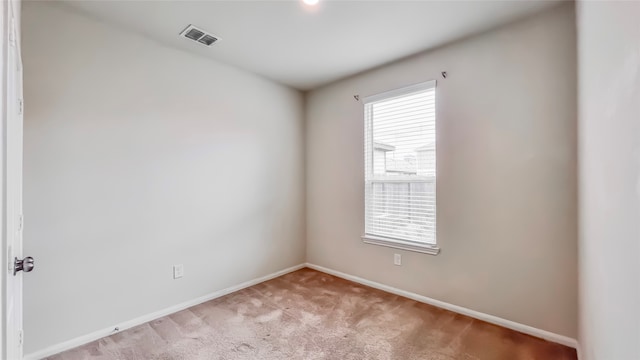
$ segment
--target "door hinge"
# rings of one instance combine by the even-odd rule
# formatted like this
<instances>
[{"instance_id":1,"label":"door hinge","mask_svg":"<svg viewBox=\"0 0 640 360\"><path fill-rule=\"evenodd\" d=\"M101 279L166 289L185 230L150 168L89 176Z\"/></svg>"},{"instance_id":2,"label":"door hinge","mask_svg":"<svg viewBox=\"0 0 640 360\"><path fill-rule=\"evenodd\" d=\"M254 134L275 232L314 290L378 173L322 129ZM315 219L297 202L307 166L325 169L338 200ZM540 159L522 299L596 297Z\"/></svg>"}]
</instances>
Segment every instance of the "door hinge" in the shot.
<instances>
[{"instance_id":1,"label":"door hinge","mask_svg":"<svg viewBox=\"0 0 640 360\"><path fill-rule=\"evenodd\" d=\"M18 333L18 341L20 345L23 345L24 339L24 334L23 330L19 330Z\"/></svg>"},{"instance_id":2,"label":"door hinge","mask_svg":"<svg viewBox=\"0 0 640 360\"><path fill-rule=\"evenodd\" d=\"M18 231L22 231L24 226L24 217L21 213L18 218Z\"/></svg>"},{"instance_id":3,"label":"door hinge","mask_svg":"<svg viewBox=\"0 0 640 360\"><path fill-rule=\"evenodd\" d=\"M23 113L23 99L18 99L18 107L19 115L22 115Z\"/></svg>"}]
</instances>

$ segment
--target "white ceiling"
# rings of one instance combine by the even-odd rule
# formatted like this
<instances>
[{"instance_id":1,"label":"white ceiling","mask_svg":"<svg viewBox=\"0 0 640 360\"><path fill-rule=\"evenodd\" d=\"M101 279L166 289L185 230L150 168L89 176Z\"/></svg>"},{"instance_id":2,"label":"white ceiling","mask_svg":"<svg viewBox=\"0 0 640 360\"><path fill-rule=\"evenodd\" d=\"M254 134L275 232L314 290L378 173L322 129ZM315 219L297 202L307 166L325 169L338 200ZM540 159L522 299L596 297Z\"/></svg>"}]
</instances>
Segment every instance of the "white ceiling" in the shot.
<instances>
[{"instance_id":1,"label":"white ceiling","mask_svg":"<svg viewBox=\"0 0 640 360\"><path fill-rule=\"evenodd\" d=\"M336 80L514 20L556 5L559 1L512 0L508 1L322 1L314 8L304 5L299 0L285 1L194 1L175 0L171 1L66 1L66 5L122 27L145 35L163 43L211 58L255 73L302 90L307 90ZM209 48L180 37L178 33L191 23L220 37L221 41Z\"/></svg>"}]
</instances>

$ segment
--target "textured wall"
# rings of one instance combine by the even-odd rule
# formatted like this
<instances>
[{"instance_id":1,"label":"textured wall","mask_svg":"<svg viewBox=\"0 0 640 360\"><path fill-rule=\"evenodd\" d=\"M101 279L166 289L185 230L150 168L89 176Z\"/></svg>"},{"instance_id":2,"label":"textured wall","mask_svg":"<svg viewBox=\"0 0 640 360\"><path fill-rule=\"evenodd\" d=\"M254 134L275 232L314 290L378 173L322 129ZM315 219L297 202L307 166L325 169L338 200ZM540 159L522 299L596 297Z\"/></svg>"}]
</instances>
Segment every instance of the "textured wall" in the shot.
<instances>
[{"instance_id":1,"label":"textured wall","mask_svg":"<svg viewBox=\"0 0 640 360\"><path fill-rule=\"evenodd\" d=\"M25 231L25 252L37 259L38 269L25 278L25 312L26 354L110 326L303 262L305 254L304 231L304 145L303 98L298 92L250 74L160 45L49 4L25 3L23 23L23 51L25 74L25 213L28 225ZM184 263L185 278L172 280L172 264Z\"/></svg>"},{"instance_id":2,"label":"textured wall","mask_svg":"<svg viewBox=\"0 0 640 360\"><path fill-rule=\"evenodd\" d=\"M576 42L573 4L567 4L523 21L373 70L310 92L307 101L307 257L310 262L439 300L574 338L577 334L576 89ZM437 78L438 164L438 242L443 252L435 256L397 250L363 243L360 237L364 232L363 133L363 105L352 98L355 93L365 96ZM403 253L403 266L393 266L393 253ZM441 71L448 71L448 79L441 79Z\"/></svg>"}]
</instances>

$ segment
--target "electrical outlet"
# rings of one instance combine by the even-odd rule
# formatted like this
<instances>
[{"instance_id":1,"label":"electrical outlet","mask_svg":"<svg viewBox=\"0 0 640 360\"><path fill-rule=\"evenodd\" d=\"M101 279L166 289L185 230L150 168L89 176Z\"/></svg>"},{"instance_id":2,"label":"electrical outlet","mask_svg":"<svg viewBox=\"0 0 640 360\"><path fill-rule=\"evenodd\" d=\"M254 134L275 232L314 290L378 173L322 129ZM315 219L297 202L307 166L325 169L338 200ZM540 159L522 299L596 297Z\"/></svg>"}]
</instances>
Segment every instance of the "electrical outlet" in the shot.
<instances>
[{"instance_id":1,"label":"electrical outlet","mask_svg":"<svg viewBox=\"0 0 640 360\"><path fill-rule=\"evenodd\" d=\"M394 254L394 265L401 266L402 264L402 259L401 254Z\"/></svg>"},{"instance_id":2,"label":"electrical outlet","mask_svg":"<svg viewBox=\"0 0 640 360\"><path fill-rule=\"evenodd\" d=\"M176 279L183 277L184 273L184 269L183 264L173 265L173 278Z\"/></svg>"}]
</instances>

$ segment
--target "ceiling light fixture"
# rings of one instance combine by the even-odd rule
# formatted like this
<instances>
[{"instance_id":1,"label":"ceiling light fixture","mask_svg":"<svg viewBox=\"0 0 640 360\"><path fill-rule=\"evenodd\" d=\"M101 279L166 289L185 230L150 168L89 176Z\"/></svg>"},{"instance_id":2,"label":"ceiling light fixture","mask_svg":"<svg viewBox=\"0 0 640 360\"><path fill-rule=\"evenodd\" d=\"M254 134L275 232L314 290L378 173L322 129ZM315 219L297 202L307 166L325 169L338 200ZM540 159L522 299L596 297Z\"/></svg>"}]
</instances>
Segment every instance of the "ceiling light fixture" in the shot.
<instances>
[{"instance_id":1,"label":"ceiling light fixture","mask_svg":"<svg viewBox=\"0 0 640 360\"><path fill-rule=\"evenodd\" d=\"M319 2L319 0L303 0L303 1L306 5L313 6L317 5Z\"/></svg>"}]
</instances>

